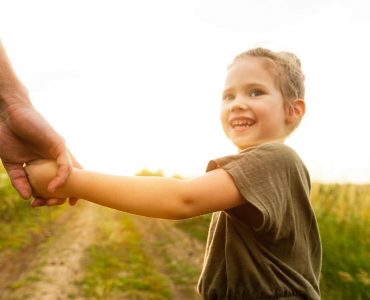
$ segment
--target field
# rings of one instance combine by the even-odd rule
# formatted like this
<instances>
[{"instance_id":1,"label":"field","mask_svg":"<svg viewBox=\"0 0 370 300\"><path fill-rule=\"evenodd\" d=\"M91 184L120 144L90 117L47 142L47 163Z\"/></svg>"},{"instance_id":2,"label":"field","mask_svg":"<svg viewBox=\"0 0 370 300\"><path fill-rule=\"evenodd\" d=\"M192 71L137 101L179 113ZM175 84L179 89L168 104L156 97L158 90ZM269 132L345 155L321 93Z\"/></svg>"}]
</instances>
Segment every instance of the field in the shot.
<instances>
[{"instance_id":1,"label":"field","mask_svg":"<svg viewBox=\"0 0 370 300\"><path fill-rule=\"evenodd\" d=\"M67 207L31 209L28 202L21 199L16 195L5 174L0 173L0 291L1 299L87 299L183 300L199 299L195 289L201 267L208 225L210 220L210 215L179 221L154 220L122 213L81 201L73 208ZM312 191L312 202L318 219L323 245L323 268L321 278L322 300L361 300L370 299L370 185L333 185L314 183Z\"/></svg>"},{"instance_id":2,"label":"field","mask_svg":"<svg viewBox=\"0 0 370 300\"><path fill-rule=\"evenodd\" d=\"M312 192L312 202L318 219L323 246L323 267L321 281L322 299L370 299L370 185L330 185L314 184Z\"/></svg>"}]
</instances>

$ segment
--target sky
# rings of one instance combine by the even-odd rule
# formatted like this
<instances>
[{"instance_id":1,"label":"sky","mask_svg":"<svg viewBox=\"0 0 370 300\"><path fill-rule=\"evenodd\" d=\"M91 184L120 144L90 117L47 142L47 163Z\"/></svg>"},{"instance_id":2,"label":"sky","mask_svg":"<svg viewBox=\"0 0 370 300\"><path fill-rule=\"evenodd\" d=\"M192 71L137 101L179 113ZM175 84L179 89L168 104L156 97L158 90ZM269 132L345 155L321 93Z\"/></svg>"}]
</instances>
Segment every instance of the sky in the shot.
<instances>
[{"instance_id":1,"label":"sky","mask_svg":"<svg viewBox=\"0 0 370 300\"><path fill-rule=\"evenodd\" d=\"M299 128L285 141L300 154L307 166L313 181L370 183L370 144L369 140L370 118L369 72L370 66L370 23L366 1L313 0L309 1L277 0L206 0L192 1L160 0L156 1L80 0L32 0L0 0L0 36L16 72L29 91L33 104L65 139L69 148L85 168L114 174L131 175L145 168L155 171L160 168L167 175L195 176L203 174L209 159L236 153L236 149L223 134L219 119L221 96L227 66L236 54L253 47L263 47L294 52L300 58L306 78L306 114Z\"/></svg>"}]
</instances>

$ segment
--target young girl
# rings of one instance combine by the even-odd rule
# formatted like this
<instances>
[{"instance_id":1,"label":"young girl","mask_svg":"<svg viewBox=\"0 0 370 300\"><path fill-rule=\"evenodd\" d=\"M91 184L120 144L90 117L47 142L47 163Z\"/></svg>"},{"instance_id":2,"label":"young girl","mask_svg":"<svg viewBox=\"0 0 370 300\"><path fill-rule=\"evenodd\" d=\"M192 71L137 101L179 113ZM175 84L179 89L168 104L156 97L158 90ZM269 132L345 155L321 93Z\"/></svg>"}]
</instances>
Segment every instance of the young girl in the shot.
<instances>
[{"instance_id":1,"label":"young girl","mask_svg":"<svg viewBox=\"0 0 370 300\"><path fill-rule=\"evenodd\" d=\"M259 47L238 55L228 68L222 100L221 120L225 135L239 148L239 153L210 161L205 175L185 180L178 180L173 178L112 176L74 168L66 184L53 193L48 193L47 186L56 173L56 164L52 161L41 160L32 162L25 168L37 197L76 197L126 212L156 218L181 219L214 212L210 226L203 268L199 281L198 290L204 299L320 299L319 280L321 265L321 243L316 219L309 200L310 190L310 179L306 167L294 150L283 144L284 140L298 125L305 112L303 76L299 60L292 54L285 52L274 52Z\"/></svg>"}]
</instances>

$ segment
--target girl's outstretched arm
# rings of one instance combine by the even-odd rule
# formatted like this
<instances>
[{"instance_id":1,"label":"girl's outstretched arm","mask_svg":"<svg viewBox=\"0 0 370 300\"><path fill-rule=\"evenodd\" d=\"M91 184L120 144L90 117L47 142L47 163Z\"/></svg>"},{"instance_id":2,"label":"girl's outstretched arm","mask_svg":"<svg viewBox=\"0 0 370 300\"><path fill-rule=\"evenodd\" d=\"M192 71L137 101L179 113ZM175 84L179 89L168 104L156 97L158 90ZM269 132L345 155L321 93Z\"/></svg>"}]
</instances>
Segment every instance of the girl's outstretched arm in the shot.
<instances>
[{"instance_id":1,"label":"girl's outstretched arm","mask_svg":"<svg viewBox=\"0 0 370 300\"><path fill-rule=\"evenodd\" d=\"M47 197L75 197L87 200L94 203L130 213L144 216L169 219L183 219L211 212L228 209L245 203L229 174L222 169L217 169L195 178L184 180L164 177L120 176L110 175L73 168L72 172L66 184L54 193L48 193L47 184L56 173L57 167L53 160L38 160L26 166L26 171L28 175L36 196Z\"/></svg>"}]
</instances>

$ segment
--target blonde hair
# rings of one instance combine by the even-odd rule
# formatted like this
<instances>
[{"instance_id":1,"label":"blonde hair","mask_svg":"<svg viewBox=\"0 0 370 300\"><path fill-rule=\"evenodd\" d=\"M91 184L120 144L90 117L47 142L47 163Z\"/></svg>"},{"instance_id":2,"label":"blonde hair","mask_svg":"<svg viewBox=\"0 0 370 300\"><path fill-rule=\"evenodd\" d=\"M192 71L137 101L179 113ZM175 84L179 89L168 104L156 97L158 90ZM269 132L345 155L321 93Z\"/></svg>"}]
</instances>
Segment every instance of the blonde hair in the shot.
<instances>
[{"instance_id":1,"label":"blonde hair","mask_svg":"<svg viewBox=\"0 0 370 300\"><path fill-rule=\"evenodd\" d=\"M264 58L265 59L272 74L275 78L276 83L282 94L285 106L289 106L295 99L304 99L305 93L305 88L304 83L305 77L302 71L301 63L298 57L294 54L286 51L276 52L263 48L254 48L241 53L235 57L233 61L228 68L230 68L233 64L241 59L248 57ZM299 119L292 127L289 132L292 132L299 124L301 120Z\"/></svg>"},{"instance_id":2,"label":"blonde hair","mask_svg":"<svg viewBox=\"0 0 370 300\"><path fill-rule=\"evenodd\" d=\"M281 52L275 52L268 49L262 48L254 48L237 55L234 59L232 63L229 67L233 65L237 61L248 56L267 59L270 62L271 70L276 80L277 84L280 89L283 96L284 100L288 103L293 100L299 98L304 99L305 92L304 81L305 77L302 71L301 67L301 63L298 57L292 53L283 51Z\"/></svg>"}]
</instances>

